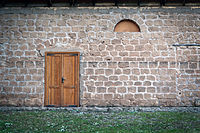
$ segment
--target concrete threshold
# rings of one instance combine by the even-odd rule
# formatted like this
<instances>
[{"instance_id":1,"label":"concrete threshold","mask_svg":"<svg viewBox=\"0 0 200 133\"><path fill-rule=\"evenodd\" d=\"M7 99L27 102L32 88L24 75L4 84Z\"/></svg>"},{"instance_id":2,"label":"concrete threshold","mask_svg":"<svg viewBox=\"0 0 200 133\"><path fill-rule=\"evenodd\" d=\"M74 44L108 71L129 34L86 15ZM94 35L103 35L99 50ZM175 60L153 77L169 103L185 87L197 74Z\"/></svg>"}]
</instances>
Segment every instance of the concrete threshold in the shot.
<instances>
[{"instance_id":1,"label":"concrete threshold","mask_svg":"<svg viewBox=\"0 0 200 133\"><path fill-rule=\"evenodd\" d=\"M128 112L189 112L200 113L200 107L8 107L2 106L1 108L0 106L0 111L61 111L78 112L123 112L121 111Z\"/></svg>"}]
</instances>

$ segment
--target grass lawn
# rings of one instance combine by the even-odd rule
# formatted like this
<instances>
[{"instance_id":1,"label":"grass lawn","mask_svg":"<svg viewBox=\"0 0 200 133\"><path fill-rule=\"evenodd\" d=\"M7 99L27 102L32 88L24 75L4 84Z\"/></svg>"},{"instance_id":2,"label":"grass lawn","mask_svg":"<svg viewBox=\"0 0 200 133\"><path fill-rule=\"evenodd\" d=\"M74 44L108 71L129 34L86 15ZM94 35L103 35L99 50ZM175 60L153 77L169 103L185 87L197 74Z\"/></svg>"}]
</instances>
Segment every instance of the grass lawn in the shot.
<instances>
[{"instance_id":1,"label":"grass lawn","mask_svg":"<svg viewBox=\"0 0 200 133\"><path fill-rule=\"evenodd\" d=\"M190 113L168 112L111 112L107 113L103 112L80 112L72 111L74 112L64 111L8 111L4 112L0 111L0 132L34 132L92 132L99 133L122 132L145 133L153 132L164 133L176 132L181 133L200 133L200 113Z\"/></svg>"}]
</instances>

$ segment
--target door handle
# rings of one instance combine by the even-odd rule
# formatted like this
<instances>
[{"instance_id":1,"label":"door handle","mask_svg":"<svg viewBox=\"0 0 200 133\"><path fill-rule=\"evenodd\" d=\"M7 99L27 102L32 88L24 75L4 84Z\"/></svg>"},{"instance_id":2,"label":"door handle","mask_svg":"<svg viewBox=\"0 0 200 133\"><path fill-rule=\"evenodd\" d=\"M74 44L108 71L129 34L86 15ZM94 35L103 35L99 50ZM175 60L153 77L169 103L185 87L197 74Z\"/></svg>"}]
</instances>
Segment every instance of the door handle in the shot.
<instances>
[{"instance_id":1,"label":"door handle","mask_svg":"<svg viewBox=\"0 0 200 133\"><path fill-rule=\"evenodd\" d=\"M62 82L63 84L65 79L63 76L61 80Z\"/></svg>"}]
</instances>

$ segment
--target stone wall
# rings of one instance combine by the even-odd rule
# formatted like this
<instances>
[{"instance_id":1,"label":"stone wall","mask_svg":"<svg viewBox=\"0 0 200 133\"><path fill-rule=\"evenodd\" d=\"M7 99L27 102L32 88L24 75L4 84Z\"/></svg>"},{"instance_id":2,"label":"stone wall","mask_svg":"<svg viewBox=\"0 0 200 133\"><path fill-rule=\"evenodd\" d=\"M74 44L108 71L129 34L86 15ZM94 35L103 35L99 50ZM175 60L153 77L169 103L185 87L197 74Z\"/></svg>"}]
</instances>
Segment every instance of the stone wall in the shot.
<instances>
[{"instance_id":1,"label":"stone wall","mask_svg":"<svg viewBox=\"0 0 200 133\"><path fill-rule=\"evenodd\" d=\"M53 48L72 49L78 49L81 51L80 68L80 100L81 106L193 106L196 99L200 99L200 47L194 46L184 47L174 47L173 44L200 44L200 8L185 7L161 8L63 8L59 7L45 8L40 8L0 8L0 86L0 105L5 106L43 106L44 96L44 68L45 64L42 50ZM131 32L119 33L113 32L114 27L119 21L125 19L130 19L136 22L140 26L141 32L129 33Z\"/></svg>"}]
</instances>

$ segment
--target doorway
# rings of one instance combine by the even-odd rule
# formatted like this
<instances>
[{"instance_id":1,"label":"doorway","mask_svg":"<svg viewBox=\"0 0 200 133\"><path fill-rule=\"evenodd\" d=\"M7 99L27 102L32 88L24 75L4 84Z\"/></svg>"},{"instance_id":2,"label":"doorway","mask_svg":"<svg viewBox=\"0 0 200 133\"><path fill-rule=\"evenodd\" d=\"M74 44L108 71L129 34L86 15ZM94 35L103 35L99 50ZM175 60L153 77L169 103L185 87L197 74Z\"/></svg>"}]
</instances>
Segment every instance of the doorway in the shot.
<instances>
[{"instance_id":1,"label":"doorway","mask_svg":"<svg viewBox=\"0 0 200 133\"><path fill-rule=\"evenodd\" d=\"M54 107L58 106L70 106L72 107L79 106L79 63L80 53L78 52L46 52L45 55L45 102L45 106L50 106Z\"/></svg>"}]
</instances>

